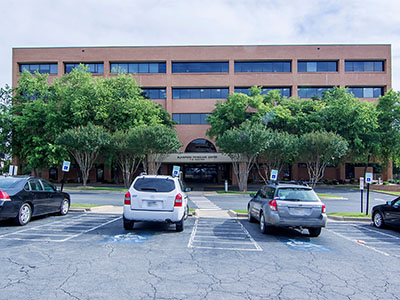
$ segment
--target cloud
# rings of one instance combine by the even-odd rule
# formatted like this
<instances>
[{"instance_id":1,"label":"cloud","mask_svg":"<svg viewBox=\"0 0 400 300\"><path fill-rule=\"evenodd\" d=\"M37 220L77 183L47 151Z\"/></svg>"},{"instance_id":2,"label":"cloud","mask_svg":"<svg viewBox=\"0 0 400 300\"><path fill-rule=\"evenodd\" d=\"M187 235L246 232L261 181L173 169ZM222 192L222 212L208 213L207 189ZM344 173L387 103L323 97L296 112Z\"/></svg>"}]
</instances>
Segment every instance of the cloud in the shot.
<instances>
[{"instance_id":1,"label":"cloud","mask_svg":"<svg viewBox=\"0 0 400 300\"><path fill-rule=\"evenodd\" d=\"M0 73L0 86L11 82L11 47L98 46L103 45L124 46L158 45L180 45L297 44L359 44L392 44L393 61L392 66L394 88L400 91L400 20L397 16L400 6L397 1L350 0L328 1L306 0L279 1L247 0L204 0L200 1L180 0L73 0L65 1L43 0L6 0L0 25L4 29L0 49L1 68Z\"/></svg>"}]
</instances>

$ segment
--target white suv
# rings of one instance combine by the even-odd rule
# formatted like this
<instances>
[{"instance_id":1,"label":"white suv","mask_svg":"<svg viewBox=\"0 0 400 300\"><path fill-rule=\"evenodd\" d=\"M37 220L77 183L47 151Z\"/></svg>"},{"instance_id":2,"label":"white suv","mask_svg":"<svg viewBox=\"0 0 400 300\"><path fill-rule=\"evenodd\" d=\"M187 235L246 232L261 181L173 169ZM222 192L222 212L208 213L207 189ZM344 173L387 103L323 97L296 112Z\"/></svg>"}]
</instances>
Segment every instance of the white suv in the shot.
<instances>
[{"instance_id":1,"label":"white suv","mask_svg":"<svg viewBox=\"0 0 400 300\"><path fill-rule=\"evenodd\" d=\"M188 199L182 184L178 177L155 175L143 175L137 177L132 184L125 196L123 214L123 220L124 228L128 230L133 228L134 222L143 221L164 222L176 224L176 231L180 232L184 230L184 221L189 215Z\"/></svg>"}]
</instances>

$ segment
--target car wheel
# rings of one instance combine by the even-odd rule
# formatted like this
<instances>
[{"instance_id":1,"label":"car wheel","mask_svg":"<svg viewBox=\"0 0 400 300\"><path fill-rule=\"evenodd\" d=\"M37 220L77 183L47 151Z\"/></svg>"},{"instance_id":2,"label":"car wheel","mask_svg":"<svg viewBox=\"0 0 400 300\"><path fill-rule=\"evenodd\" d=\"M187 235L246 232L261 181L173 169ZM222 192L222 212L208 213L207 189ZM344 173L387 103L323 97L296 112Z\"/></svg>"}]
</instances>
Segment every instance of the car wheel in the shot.
<instances>
[{"instance_id":1,"label":"car wheel","mask_svg":"<svg viewBox=\"0 0 400 300\"><path fill-rule=\"evenodd\" d=\"M251 223L254 223L256 221L254 217L252 216L250 210L250 206L248 209L248 215L247 213L248 217L248 221Z\"/></svg>"},{"instance_id":2,"label":"car wheel","mask_svg":"<svg viewBox=\"0 0 400 300\"><path fill-rule=\"evenodd\" d=\"M68 199L64 199L61 204L60 209L59 215L60 213L60 215L64 215L68 214L69 209L70 205L69 201Z\"/></svg>"},{"instance_id":3,"label":"car wheel","mask_svg":"<svg viewBox=\"0 0 400 300\"><path fill-rule=\"evenodd\" d=\"M321 228L320 227L318 228L308 228L309 234L312 237L317 237L319 236L321 232Z\"/></svg>"},{"instance_id":4,"label":"car wheel","mask_svg":"<svg viewBox=\"0 0 400 300\"><path fill-rule=\"evenodd\" d=\"M127 218L123 217L123 226L125 230L132 230L134 226L134 221L126 219Z\"/></svg>"},{"instance_id":5,"label":"car wheel","mask_svg":"<svg viewBox=\"0 0 400 300\"><path fill-rule=\"evenodd\" d=\"M15 223L18 225L23 226L27 224L31 219L32 215L32 209L30 204L26 203L24 203L20 208L18 214L15 219Z\"/></svg>"},{"instance_id":6,"label":"car wheel","mask_svg":"<svg viewBox=\"0 0 400 300\"><path fill-rule=\"evenodd\" d=\"M184 229L184 219L183 219L177 223L176 224L176 231L178 232L182 232Z\"/></svg>"},{"instance_id":7,"label":"car wheel","mask_svg":"<svg viewBox=\"0 0 400 300\"><path fill-rule=\"evenodd\" d=\"M375 214L374 212L373 219L373 223L375 227L379 228L383 228L385 226L383 217L381 213L380 212L376 212Z\"/></svg>"},{"instance_id":8,"label":"car wheel","mask_svg":"<svg viewBox=\"0 0 400 300\"><path fill-rule=\"evenodd\" d=\"M260 229L261 233L266 234L270 231L270 226L266 225L265 222L264 214L265 213L261 212L260 219Z\"/></svg>"}]
</instances>

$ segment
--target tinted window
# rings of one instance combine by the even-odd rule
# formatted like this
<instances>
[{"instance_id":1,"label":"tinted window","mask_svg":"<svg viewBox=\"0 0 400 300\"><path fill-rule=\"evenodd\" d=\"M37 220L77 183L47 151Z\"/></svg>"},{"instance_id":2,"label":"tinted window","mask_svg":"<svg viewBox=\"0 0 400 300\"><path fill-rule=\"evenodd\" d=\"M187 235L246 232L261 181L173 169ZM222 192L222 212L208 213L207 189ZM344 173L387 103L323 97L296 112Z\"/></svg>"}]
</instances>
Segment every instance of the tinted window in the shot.
<instances>
[{"instance_id":1,"label":"tinted window","mask_svg":"<svg viewBox=\"0 0 400 300\"><path fill-rule=\"evenodd\" d=\"M0 188L12 188L16 186L19 183L25 179L10 177L0 177Z\"/></svg>"},{"instance_id":2,"label":"tinted window","mask_svg":"<svg viewBox=\"0 0 400 300\"><path fill-rule=\"evenodd\" d=\"M383 95L383 88L381 87L349 87L348 90L349 93L353 93L355 97L360 98L377 98Z\"/></svg>"},{"instance_id":3,"label":"tinted window","mask_svg":"<svg viewBox=\"0 0 400 300\"><path fill-rule=\"evenodd\" d=\"M229 93L229 89L227 88L173 88L172 93L173 99L223 99L227 98Z\"/></svg>"},{"instance_id":4,"label":"tinted window","mask_svg":"<svg viewBox=\"0 0 400 300\"><path fill-rule=\"evenodd\" d=\"M166 89L164 88L142 88L143 92L148 98L153 99L166 99Z\"/></svg>"},{"instance_id":5,"label":"tinted window","mask_svg":"<svg viewBox=\"0 0 400 300\"><path fill-rule=\"evenodd\" d=\"M44 189L44 190L49 191L50 191L54 192L55 190L54 186L49 183L49 182L42 180L41 181L43 185Z\"/></svg>"},{"instance_id":6,"label":"tinted window","mask_svg":"<svg viewBox=\"0 0 400 300\"><path fill-rule=\"evenodd\" d=\"M383 72L384 70L384 61L345 61L345 71L348 72Z\"/></svg>"},{"instance_id":7,"label":"tinted window","mask_svg":"<svg viewBox=\"0 0 400 300\"><path fill-rule=\"evenodd\" d=\"M234 67L235 72L291 72L291 62L289 61L258 61L256 62L235 62Z\"/></svg>"},{"instance_id":8,"label":"tinted window","mask_svg":"<svg viewBox=\"0 0 400 300\"><path fill-rule=\"evenodd\" d=\"M172 65L172 72L175 73L215 73L224 72L224 73L228 72L229 68L229 63L227 62L173 62Z\"/></svg>"},{"instance_id":9,"label":"tinted window","mask_svg":"<svg viewBox=\"0 0 400 300\"><path fill-rule=\"evenodd\" d=\"M290 97L291 95L291 88L289 87L263 87L262 90L261 94L264 95L268 94L269 91L276 90L280 93L282 97ZM250 87L242 87L240 88L235 88L235 93L242 93L247 95L250 96L250 90L249 92Z\"/></svg>"},{"instance_id":10,"label":"tinted window","mask_svg":"<svg viewBox=\"0 0 400 300\"><path fill-rule=\"evenodd\" d=\"M28 181L30 182L31 190L34 191L43 191L43 189L39 181L40 180L30 180L32 181Z\"/></svg>"},{"instance_id":11,"label":"tinted window","mask_svg":"<svg viewBox=\"0 0 400 300\"><path fill-rule=\"evenodd\" d=\"M337 72L337 61L299 61L298 64L298 72Z\"/></svg>"},{"instance_id":12,"label":"tinted window","mask_svg":"<svg viewBox=\"0 0 400 300\"><path fill-rule=\"evenodd\" d=\"M34 73L37 71L42 74L57 74L57 64L19 64L20 72L27 71L33 74Z\"/></svg>"},{"instance_id":13,"label":"tinted window","mask_svg":"<svg viewBox=\"0 0 400 300\"><path fill-rule=\"evenodd\" d=\"M322 97L323 93L327 90L332 89L329 87L299 87L298 90L298 94L299 98L311 98L315 96L320 97Z\"/></svg>"},{"instance_id":14,"label":"tinted window","mask_svg":"<svg viewBox=\"0 0 400 300\"><path fill-rule=\"evenodd\" d=\"M151 62L126 63L123 62L119 63L111 63L110 65L111 69L111 73L166 73L166 63L164 62L155 62L157 63Z\"/></svg>"},{"instance_id":15,"label":"tinted window","mask_svg":"<svg viewBox=\"0 0 400 300\"><path fill-rule=\"evenodd\" d=\"M276 200L297 201L307 201L312 202L319 201L318 197L313 190L301 188L280 188L278 191L277 196L279 199Z\"/></svg>"},{"instance_id":16,"label":"tinted window","mask_svg":"<svg viewBox=\"0 0 400 300\"><path fill-rule=\"evenodd\" d=\"M145 192L170 192L174 190L175 188L175 183L173 180L166 178L168 179L162 178L149 178L143 177L145 178L141 178L137 179L134 185L134 189Z\"/></svg>"}]
</instances>

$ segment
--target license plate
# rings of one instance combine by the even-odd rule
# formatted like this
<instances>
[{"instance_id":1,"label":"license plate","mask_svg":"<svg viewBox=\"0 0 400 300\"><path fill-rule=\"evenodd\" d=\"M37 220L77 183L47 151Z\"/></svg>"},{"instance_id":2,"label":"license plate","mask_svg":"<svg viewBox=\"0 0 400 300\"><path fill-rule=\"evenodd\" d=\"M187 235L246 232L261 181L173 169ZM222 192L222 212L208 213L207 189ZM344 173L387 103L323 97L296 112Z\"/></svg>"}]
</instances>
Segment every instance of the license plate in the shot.
<instances>
[{"instance_id":1,"label":"license plate","mask_svg":"<svg viewBox=\"0 0 400 300\"><path fill-rule=\"evenodd\" d=\"M160 208L161 206L161 201L146 201L148 209L149 208Z\"/></svg>"},{"instance_id":2,"label":"license plate","mask_svg":"<svg viewBox=\"0 0 400 300\"><path fill-rule=\"evenodd\" d=\"M307 208L289 208L291 214L293 215L300 216L305 215L309 213L309 209Z\"/></svg>"}]
</instances>

